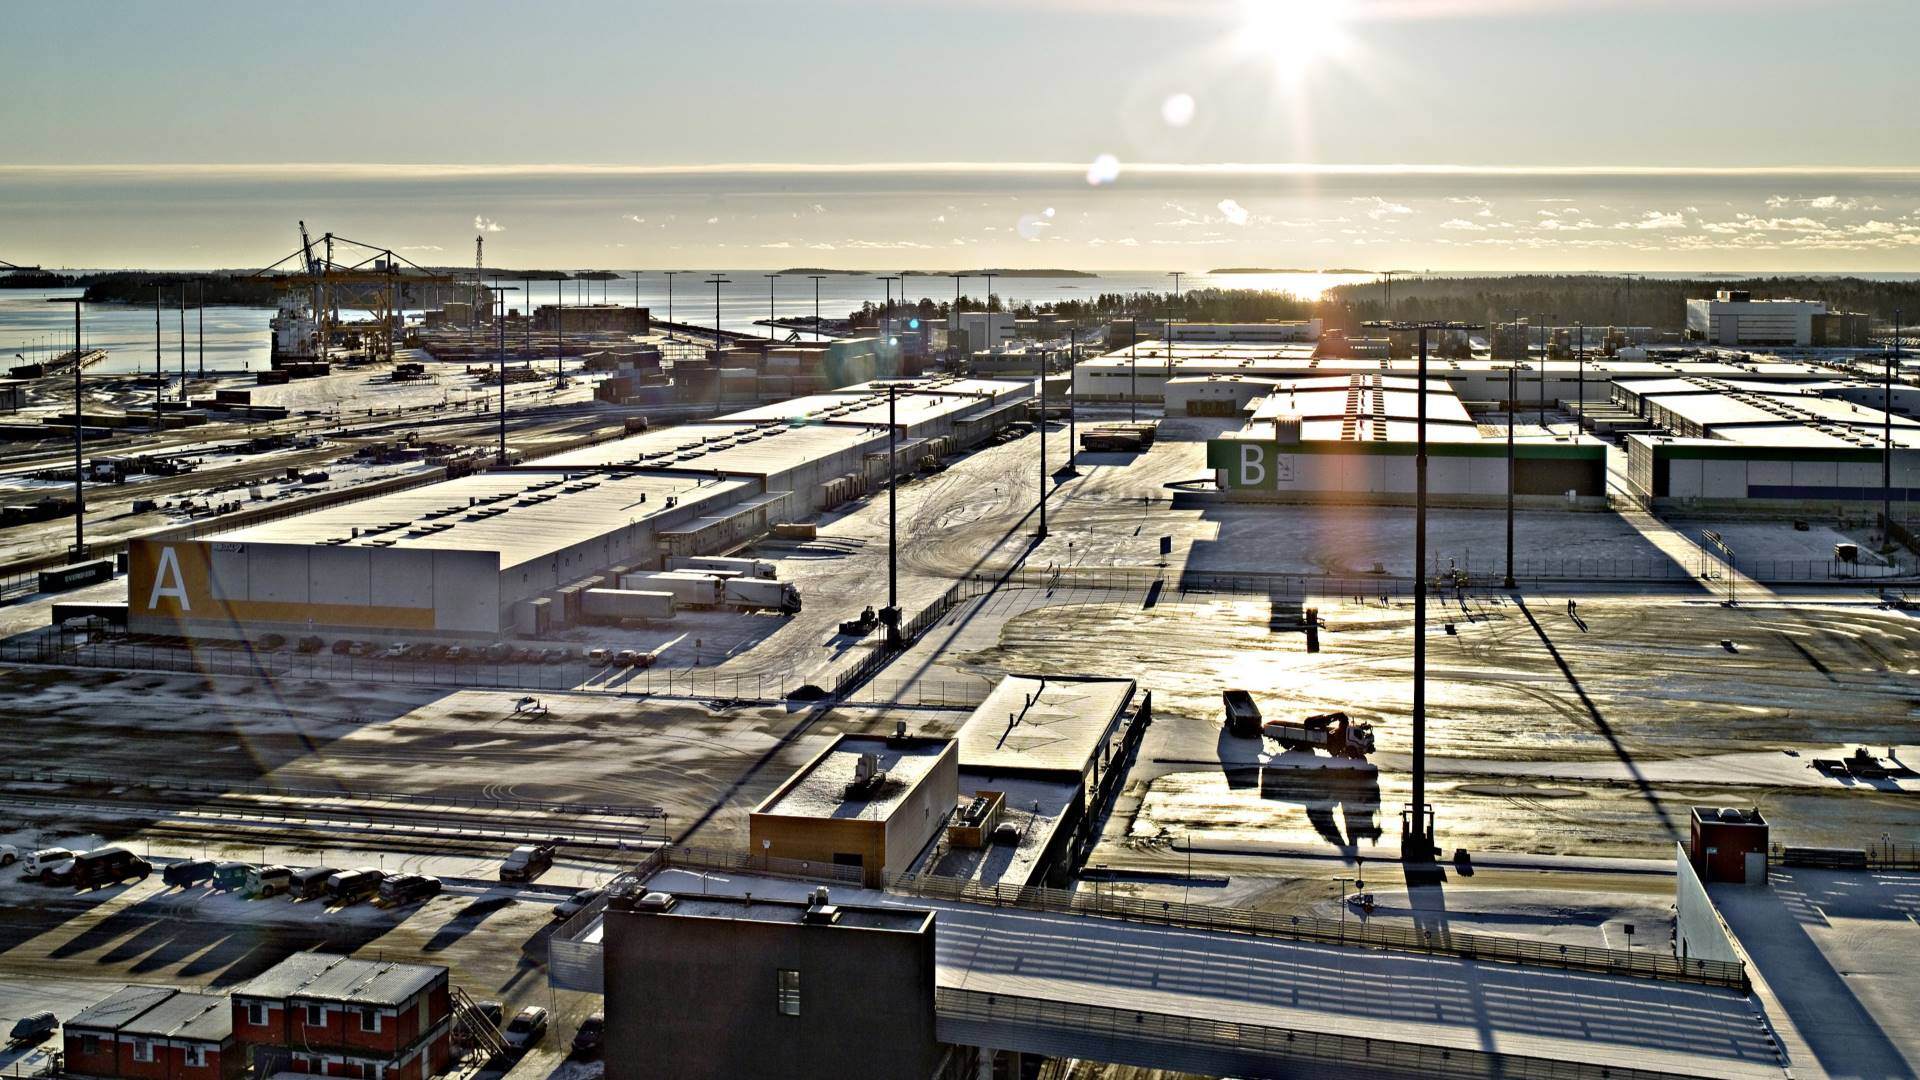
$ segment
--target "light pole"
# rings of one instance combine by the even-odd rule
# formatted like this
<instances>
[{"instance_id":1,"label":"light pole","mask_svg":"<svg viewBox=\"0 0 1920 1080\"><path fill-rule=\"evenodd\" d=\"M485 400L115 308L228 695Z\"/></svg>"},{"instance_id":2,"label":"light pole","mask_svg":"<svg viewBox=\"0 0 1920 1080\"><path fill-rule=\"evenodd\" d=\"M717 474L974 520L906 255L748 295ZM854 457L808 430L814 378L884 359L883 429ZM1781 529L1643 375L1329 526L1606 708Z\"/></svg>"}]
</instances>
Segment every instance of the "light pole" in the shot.
<instances>
[{"instance_id":1,"label":"light pole","mask_svg":"<svg viewBox=\"0 0 1920 1080\"><path fill-rule=\"evenodd\" d=\"M205 376L204 359L204 314L206 303L206 279L202 278L200 282L200 295L197 310L197 357L199 377L204 380Z\"/></svg>"},{"instance_id":2,"label":"light pole","mask_svg":"<svg viewBox=\"0 0 1920 1080\"><path fill-rule=\"evenodd\" d=\"M1036 349L1039 371L1039 408L1037 423L1039 446L1038 528L1035 542L1046 540L1048 534L1046 517L1047 489L1046 450L1047 422L1046 397L1047 368L1045 351Z\"/></svg>"},{"instance_id":3,"label":"light pole","mask_svg":"<svg viewBox=\"0 0 1920 1080\"><path fill-rule=\"evenodd\" d=\"M1402 860L1411 863L1426 863L1434 859L1432 816L1426 803L1425 744L1426 602L1427 598L1426 537L1426 516L1428 485L1428 462L1426 437L1428 332L1424 325L1419 330L1418 374L1417 378L1415 568L1414 673L1412 693L1412 759L1411 804L1403 814Z\"/></svg>"},{"instance_id":4,"label":"light pole","mask_svg":"<svg viewBox=\"0 0 1920 1080\"><path fill-rule=\"evenodd\" d=\"M949 359L950 369L956 373L959 369L959 356L954 333L960 325L961 284L967 275L955 273L947 275L955 282L955 295L949 325Z\"/></svg>"},{"instance_id":5,"label":"light pole","mask_svg":"<svg viewBox=\"0 0 1920 1080\"><path fill-rule=\"evenodd\" d=\"M885 288L885 299L882 316L881 354L885 355L893 340L892 323L892 283L903 279L897 275L880 275ZM902 281L902 293L905 285ZM894 374L899 373L896 367Z\"/></svg>"},{"instance_id":6,"label":"light pole","mask_svg":"<svg viewBox=\"0 0 1920 1080\"><path fill-rule=\"evenodd\" d=\"M187 285L183 282L180 292L178 347L180 372L181 377L180 400L183 405L188 399L188 381L186 359L185 318L187 307ZM76 353L76 363L78 358Z\"/></svg>"},{"instance_id":7,"label":"light pole","mask_svg":"<svg viewBox=\"0 0 1920 1080\"><path fill-rule=\"evenodd\" d=\"M673 297L674 277L681 271L664 271L668 285L669 321L668 339L673 341L673 333L672 326L674 321L673 304Z\"/></svg>"},{"instance_id":8,"label":"light pole","mask_svg":"<svg viewBox=\"0 0 1920 1080\"><path fill-rule=\"evenodd\" d=\"M84 520L83 460L84 404L82 387L81 336L81 306L85 299L83 295L76 297L51 298L48 303L72 303L74 307L74 392L75 396L74 419L74 494L75 540L69 559L69 563L78 563L86 557L87 550L84 538Z\"/></svg>"},{"instance_id":9,"label":"light pole","mask_svg":"<svg viewBox=\"0 0 1920 1080\"><path fill-rule=\"evenodd\" d=\"M722 348L721 325L721 285L732 283L730 279L723 278L716 272L715 276L706 281L714 286L715 306L714 347L716 351Z\"/></svg>"},{"instance_id":10,"label":"light pole","mask_svg":"<svg viewBox=\"0 0 1920 1080\"><path fill-rule=\"evenodd\" d=\"M1172 326L1175 316L1170 313L1166 321L1164 333L1166 352L1163 378L1170 380L1172 376L1173 347ZM1171 272L1167 275L1174 279L1174 305L1176 309L1182 309L1180 285L1184 272Z\"/></svg>"},{"instance_id":11,"label":"light pole","mask_svg":"<svg viewBox=\"0 0 1920 1080\"><path fill-rule=\"evenodd\" d=\"M781 276L777 274L764 274L769 283L769 307L768 336L770 344L774 339L775 335L775 289L774 282Z\"/></svg>"},{"instance_id":12,"label":"light pole","mask_svg":"<svg viewBox=\"0 0 1920 1080\"><path fill-rule=\"evenodd\" d=\"M808 275L814 284L814 316L813 329L815 341L825 340L821 330L820 299L820 289L824 275Z\"/></svg>"},{"instance_id":13,"label":"light pole","mask_svg":"<svg viewBox=\"0 0 1920 1080\"><path fill-rule=\"evenodd\" d=\"M164 374L162 364L161 317L162 287L160 283L155 282L155 359L156 385L154 393L154 415L153 422L155 430L160 429L160 407L164 391ZM77 342L75 360L78 361Z\"/></svg>"},{"instance_id":14,"label":"light pole","mask_svg":"<svg viewBox=\"0 0 1920 1080\"><path fill-rule=\"evenodd\" d=\"M505 336L504 320L506 305L505 291L515 291L515 287L499 287L497 274L495 276L493 302L497 310L495 315L497 347L497 375L499 379L499 422L497 463L503 467L507 462L506 436L507 430L506 384L506 364L504 348Z\"/></svg>"},{"instance_id":15,"label":"light pole","mask_svg":"<svg viewBox=\"0 0 1920 1080\"><path fill-rule=\"evenodd\" d=\"M1129 380L1129 414L1130 422L1137 422L1137 358L1138 318L1136 313L1131 319L1131 328L1129 350L1130 357Z\"/></svg>"},{"instance_id":16,"label":"light pole","mask_svg":"<svg viewBox=\"0 0 1920 1080\"><path fill-rule=\"evenodd\" d=\"M1892 455L1891 432L1891 393L1895 369L1898 363L1900 344L1900 333L1903 311L1897 308L1894 317L1894 331L1891 351L1884 366L1883 391L1883 478L1882 551L1889 551L1893 548L1891 509L1891 471Z\"/></svg>"},{"instance_id":17,"label":"light pole","mask_svg":"<svg viewBox=\"0 0 1920 1080\"><path fill-rule=\"evenodd\" d=\"M556 278L555 332L556 336L556 382L564 378L564 293L563 278Z\"/></svg>"},{"instance_id":18,"label":"light pole","mask_svg":"<svg viewBox=\"0 0 1920 1080\"><path fill-rule=\"evenodd\" d=\"M900 613L897 597L897 391L897 383L888 385L889 422L888 427L888 513L889 535L888 562L888 603L880 615L887 628L887 650L896 651L903 646L900 629Z\"/></svg>"},{"instance_id":19,"label":"light pole","mask_svg":"<svg viewBox=\"0 0 1920 1080\"><path fill-rule=\"evenodd\" d=\"M1068 372L1069 378L1067 390L1069 413L1069 436L1068 459L1062 471L1067 476L1078 476L1075 460L1077 456L1076 407L1076 394L1074 382L1076 375L1077 353L1077 327L1069 326L1069 355Z\"/></svg>"},{"instance_id":20,"label":"light pole","mask_svg":"<svg viewBox=\"0 0 1920 1080\"><path fill-rule=\"evenodd\" d=\"M1510 360L1507 405L1506 443L1507 457L1506 530L1506 555L1503 587L1510 592L1515 589L1514 569L1515 505L1516 466L1515 459L1515 399L1517 395L1517 379L1518 361Z\"/></svg>"}]
</instances>

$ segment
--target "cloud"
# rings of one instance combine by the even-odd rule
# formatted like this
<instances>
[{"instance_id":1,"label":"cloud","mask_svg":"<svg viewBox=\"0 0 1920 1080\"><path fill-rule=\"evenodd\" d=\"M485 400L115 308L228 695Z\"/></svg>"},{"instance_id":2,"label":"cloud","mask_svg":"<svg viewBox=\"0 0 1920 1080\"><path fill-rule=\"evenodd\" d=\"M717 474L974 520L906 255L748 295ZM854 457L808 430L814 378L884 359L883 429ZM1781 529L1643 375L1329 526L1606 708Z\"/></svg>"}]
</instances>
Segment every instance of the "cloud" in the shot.
<instances>
[{"instance_id":1,"label":"cloud","mask_svg":"<svg viewBox=\"0 0 1920 1080\"><path fill-rule=\"evenodd\" d=\"M705 224L712 225L718 224L720 220L718 216L710 216L705 220Z\"/></svg>"},{"instance_id":2,"label":"cloud","mask_svg":"<svg viewBox=\"0 0 1920 1080\"><path fill-rule=\"evenodd\" d=\"M1250 212L1235 200L1231 198L1221 200L1216 206L1227 222L1236 226L1244 226L1250 218Z\"/></svg>"},{"instance_id":3,"label":"cloud","mask_svg":"<svg viewBox=\"0 0 1920 1080\"><path fill-rule=\"evenodd\" d=\"M647 220L645 217L632 213L622 214L622 220L637 224L645 224Z\"/></svg>"},{"instance_id":4,"label":"cloud","mask_svg":"<svg viewBox=\"0 0 1920 1080\"><path fill-rule=\"evenodd\" d=\"M1485 231L1485 227L1475 222L1460 218L1454 218L1442 223L1439 228L1448 230L1465 231Z\"/></svg>"},{"instance_id":5,"label":"cloud","mask_svg":"<svg viewBox=\"0 0 1920 1080\"><path fill-rule=\"evenodd\" d=\"M1378 196L1353 197L1347 202L1368 207L1364 212L1369 218L1379 221L1395 217L1412 215L1414 211L1407 205L1395 203Z\"/></svg>"},{"instance_id":6,"label":"cloud","mask_svg":"<svg viewBox=\"0 0 1920 1080\"><path fill-rule=\"evenodd\" d=\"M766 243L758 246L767 249L789 249L793 247L792 243L785 241Z\"/></svg>"},{"instance_id":7,"label":"cloud","mask_svg":"<svg viewBox=\"0 0 1920 1080\"><path fill-rule=\"evenodd\" d=\"M473 226L476 230L495 233L505 231L505 227L493 220L480 215L474 215Z\"/></svg>"},{"instance_id":8,"label":"cloud","mask_svg":"<svg viewBox=\"0 0 1920 1080\"><path fill-rule=\"evenodd\" d=\"M1652 230L1654 231L1665 230L1684 229L1686 225L1684 214L1679 212L1668 213L1656 210L1648 210L1638 221L1621 222L1613 226L1618 229Z\"/></svg>"},{"instance_id":9,"label":"cloud","mask_svg":"<svg viewBox=\"0 0 1920 1080\"><path fill-rule=\"evenodd\" d=\"M822 203L815 203L810 206L811 211L816 215L828 213L827 209Z\"/></svg>"},{"instance_id":10,"label":"cloud","mask_svg":"<svg viewBox=\"0 0 1920 1080\"><path fill-rule=\"evenodd\" d=\"M1833 195L1826 195L1807 200L1807 204L1810 208L1826 210L1854 210L1858 205L1857 200L1843 199Z\"/></svg>"},{"instance_id":11,"label":"cloud","mask_svg":"<svg viewBox=\"0 0 1920 1080\"><path fill-rule=\"evenodd\" d=\"M408 251L439 252L445 250L441 245L422 244L420 245L403 245L397 250Z\"/></svg>"}]
</instances>

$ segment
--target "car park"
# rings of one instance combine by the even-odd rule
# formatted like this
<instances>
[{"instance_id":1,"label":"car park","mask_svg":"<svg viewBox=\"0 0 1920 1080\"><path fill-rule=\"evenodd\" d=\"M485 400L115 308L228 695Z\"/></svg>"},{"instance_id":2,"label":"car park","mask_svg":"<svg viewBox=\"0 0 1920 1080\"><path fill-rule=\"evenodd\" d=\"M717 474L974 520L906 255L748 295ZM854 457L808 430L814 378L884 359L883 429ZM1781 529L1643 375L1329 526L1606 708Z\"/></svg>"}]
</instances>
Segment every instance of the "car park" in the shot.
<instances>
[{"instance_id":1,"label":"car park","mask_svg":"<svg viewBox=\"0 0 1920 1080\"><path fill-rule=\"evenodd\" d=\"M603 1013L595 1012L583 1019L577 1030L572 1043L572 1051L575 1055L584 1057L596 1054L602 1049L604 1038L605 1018Z\"/></svg>"},{"instance_id":2,"label":"car park","mask_svg":"<svg viewBox=\"0 0 1920 1080\"><path fill-rule=\"evenodd\" d=\"M297 900L306 900L317 899L325 896L328 879L339 871L335 868L321 866L301 869L293 872L287 892L290 898Z\"/></svg>"},{"instance_id":3,"label":"car park","mask_svg":"<svg viewBox=\"0 0 1920 1080\"><path fill-rule=\"evenodd\" d=\"M59 1025L57 1017L51 1012L42 1011L24 1015L17 1019L10 1030L9 1044L14 1047L23 1047L39 1044L52 1035Z\"/></svg>"},{"instance_id":4,"label":"car park","mask_svg":"<svg viewBox=\"0 0 1920 1080\"><path fill-rule=\"evenodd\" d=\"M248 895L257 898L267 898L287 892L292 884L293 870L281 864L250 868L246 878L245 887Z\"/></svg>"},{"instance_id":5,"label":"car park","mask_svg":"<svg viewBox=\"0 0 1920 1080\"><path fill-rule=\"evenodd\" d=\"M571 918L592 903L605 891L601 888L591 888L578 891L552 908L552 914L555 919Z\"/></svg>"},{"instance_id":6,"label":"car park","mask_svg":"<svg viewBox=\"0 0 1920 1080\"><path fill-rule=\"evenodd\" d=\"M216 866L213 861L202 859L190 859L173 863L163 868L162 873L163 884L173 887L186 888L210 880L213 876Z\"/></svg>"},{"instance_id":7,"label":"car park","mask_svg":"<svg viewBox=\"0 0 1920 1080\"><path fill-rule=\"evenodd\" d=\"M224 891L235 891L244 889L247 885L250 874L257 869L251 864L234 861L220 862L215 868L212 879L214 888Z\"/></svg>"},{"instance_id":8,"label":"car park","mask_svg":"<svg viewBox=\"0 0 1920 1080\"><path fill-rule=\"evenodd\" d=\"M343 905L374 897L385 874L378 869L366 867L336 872L327 879L325 894L329 902Z\"/></svg>"},{"instance_id":9,"label":"car park","mask_svg":"<svg viewBox=\"0 0 1920 1080\"><path fill-rule=\"evenodd\" d=\"M72 859L78 852L62 847L50 847L31 852L22 863L22 877L45 882L53 868Z\"/></svg>"},{"instance_id":10,"label":"car park","mask_svg":"<svg viewBox=\"0 0 1920 1080\"><path fill-rule=\"evenodd\" d=\"M151 873L151 864L121 847L109 846L81 853L55 869L53 879L57 883L70 885L78 889L82 889L120 883L130 879L143 879Z\"/></svg>"},{"instance_id":11,"label":"car park","mask_svg":"<svg viewBox=\"0 0 1920 1080\"><path fill-rule=\"evenodd\" d=\"M390 876L379 882L378 897L384 903L397 905L430 899L440 893L443 883L436 877L409 873Z\"/></svg>"},{"instance_id":12,"label":"car park","mask_svg":"<svg viewBox=\"0 0 1920 1080\"><path fill-rule=\"evenodd\" d=\"M546 1036L548 1024L548 1010L537 1006L526 1006L521 1009L503 1030L503 1036L509 1048L515 1051L524 1052L540 1042Z\"/></svg>"}]
</instances>

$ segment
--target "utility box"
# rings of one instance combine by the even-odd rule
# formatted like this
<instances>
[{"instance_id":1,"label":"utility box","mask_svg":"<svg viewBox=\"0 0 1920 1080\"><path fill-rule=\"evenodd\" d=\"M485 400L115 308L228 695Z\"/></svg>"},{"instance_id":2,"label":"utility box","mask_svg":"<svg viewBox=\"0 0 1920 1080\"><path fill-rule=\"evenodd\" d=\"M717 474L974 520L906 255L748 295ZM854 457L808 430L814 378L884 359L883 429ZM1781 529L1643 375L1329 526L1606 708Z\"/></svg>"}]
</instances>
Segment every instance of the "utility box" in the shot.
<instances>
[{"instance_id":1,"label":"utility box","mask_svg":"<svg viewBox=\"0 0 1920 1080\"><path fill-rule=\"evenodd\" d=\"M1766 857L1769 845L1769 825L1756 809L1693 807L1691 817L1691 863L1703 883L1762 884L1766 879Z\"/></svg>"}]
</instances>

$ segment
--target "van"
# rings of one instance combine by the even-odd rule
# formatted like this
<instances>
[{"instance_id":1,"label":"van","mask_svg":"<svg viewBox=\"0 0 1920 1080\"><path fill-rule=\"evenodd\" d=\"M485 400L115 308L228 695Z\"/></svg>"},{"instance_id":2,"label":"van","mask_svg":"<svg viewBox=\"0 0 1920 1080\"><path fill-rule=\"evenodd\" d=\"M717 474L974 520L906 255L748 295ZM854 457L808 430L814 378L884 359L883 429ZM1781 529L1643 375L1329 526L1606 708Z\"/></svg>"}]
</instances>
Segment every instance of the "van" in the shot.
<instances>
[{"instance_id":1,"label":"van","mask_svg":"<svg viewBox=\"0 0 1920 1080\"><path fill-rule=\"evenodd\" d=\"M60 1024L54 1013L43 1011L22 1016L14 1024L9 1035L9 1043L14 1046L21 1047L39 1044L52 1035Z\"/></svg>"},{"instance_id":2,"label":"van","mask_svg":"<svg viewBox=\"0 0 1920 1080\"><path fill-rule=\"evenodd\" d=\"M217 865L210 860L198 859L180 861L164 867L162 873L163 882L168 886L186 888L211 879Z\"/></svg>"},{"instance_id":3,"label":"van","mask_svg":"<svg viewBox=\"0 0 1920 1080\"><path fill-rule=\"evenodd\" d=\"M376 896L381 880L386 876L376 868L362 867L356 869L338 872L329 877L326 884L326 897L330 902L338 904L349 904Z\"/></svg>"},{"instance_id":4,"label":"van","mask_svg":"<svg viewBox=\"0 0 1920 1080\"><path fill-rule=\"evenodd\" d=\"M325 896L329 878L338 872L336 868L324 867L314 867L293 871L287 891L290 898L298 900L311 900Z\"/></svg>"},{"instance_id":5,"label":"van","mask_svg":"<svg viewBox=\"0 0 1920 1080\"><path fill-rule=\"evenodd\" d=\"M87 888L119 883L131 879L144 879L151 873L151 864L121 847L104 847L81 853L68 864L63 864L56 874L56 881L79 888Z\"/></svg>"},{"instance_id":6,"label":"van","mask_svg":"<svg viewBox=\"0 0 1920 1080\"><path fill-rule=\"evenodd\" d=\"M214 888L224 891L233 891L243 889L247 886L250 876L256 869L253 865L242 862L230 861L219 863L215 868L212 878Z\"/></svg>"},{"instance_id":7,"label":"van","mask_svg":"<svg viewBox=\"0 0 1920 1080\"><path fill-rule=\"evenodd\" d=\"M532 882L553 866L554 846L550 844L517 846L502 863L499 873L499 880L503 882Z\"/></svg>"},{"instance_id":8,"label":"van","mask_svg":"<svg viewBox=\"0 0 1920 1080\"><path fill-rule=\"evenodd\" d=\"M246 876L245 887L248 895L257 898L267 898L286 892L291 886L293 875L291 868L280 865L271 865L262 867L250 868Z\"/></svg>"}]
</instances>

